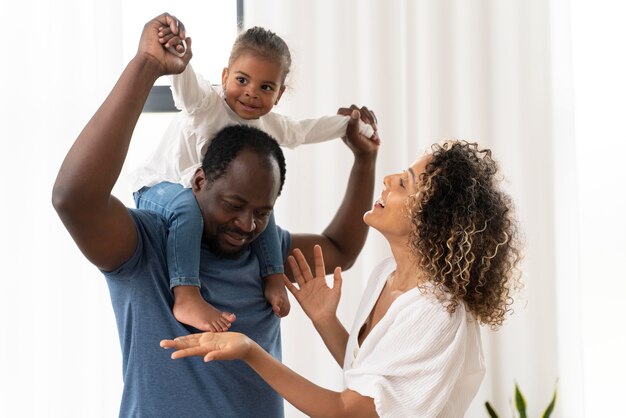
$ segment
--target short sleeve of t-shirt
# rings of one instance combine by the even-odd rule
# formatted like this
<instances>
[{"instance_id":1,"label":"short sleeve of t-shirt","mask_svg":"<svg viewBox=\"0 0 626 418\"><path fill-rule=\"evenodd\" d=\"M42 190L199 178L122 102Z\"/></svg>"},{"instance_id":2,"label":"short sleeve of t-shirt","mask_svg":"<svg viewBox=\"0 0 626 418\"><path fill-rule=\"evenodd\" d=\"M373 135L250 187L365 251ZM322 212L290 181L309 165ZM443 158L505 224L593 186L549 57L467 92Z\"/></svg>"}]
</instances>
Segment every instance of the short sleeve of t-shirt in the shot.
<instances>
[{"instance_id":1,"label":"short sleeve of t-shirt","mask_svg":"<svg viewBox=\"0 0 626 418\"><path fill-rule=\"evenodd\" d=\"M135 251L131 257L114 270L110 271L103 271L106 277L112 279L117 278L127 280L131 276L133 271L138 271L138 267L149 262L162 264L166 262L165 257L153 257L149 259L143 256L148 253L157 254L165 254L166 249L167 229L165 221L159 214L149 211L137 209L128 209L137 231L137 245Z\"/></svg>"}]
</instances>

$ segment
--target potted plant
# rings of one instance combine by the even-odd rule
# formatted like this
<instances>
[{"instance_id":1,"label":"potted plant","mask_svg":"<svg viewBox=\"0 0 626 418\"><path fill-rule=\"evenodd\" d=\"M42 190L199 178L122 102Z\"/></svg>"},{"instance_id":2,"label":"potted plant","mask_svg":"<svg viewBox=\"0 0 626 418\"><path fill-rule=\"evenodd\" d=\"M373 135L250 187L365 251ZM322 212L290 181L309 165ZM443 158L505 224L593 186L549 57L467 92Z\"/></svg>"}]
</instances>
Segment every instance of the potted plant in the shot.
<instances>
[{"instance_id":1,"label":"potted plant","mask_svg":"<svg viewBox=\"0 0 626 418\"><path fill-rule=\"evenodd\" d=\"M516 382L514 395L515 403L514 418L527 418L526 409L526 401ZM552 413L554 409L557 395L557 391L556 386L550 403L545 410L541 418L549 418ZM491 418L499 418L499 416L489 402L485 402L485 406Z\"/></svg>"}]
</instances>

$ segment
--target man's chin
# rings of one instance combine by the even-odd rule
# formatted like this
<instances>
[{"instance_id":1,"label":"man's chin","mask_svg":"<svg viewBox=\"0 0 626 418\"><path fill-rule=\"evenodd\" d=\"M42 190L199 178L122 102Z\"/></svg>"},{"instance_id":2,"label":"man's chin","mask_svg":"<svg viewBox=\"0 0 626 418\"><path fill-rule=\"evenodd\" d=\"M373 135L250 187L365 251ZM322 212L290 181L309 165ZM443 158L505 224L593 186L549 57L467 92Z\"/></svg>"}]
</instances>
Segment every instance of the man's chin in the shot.
<instances>
[{"instance_id":1,"label":"man's chin","mask_svg":"<svg viewBox=\"0 0 626 418\"><path fill-rule=\"evenodd\" d=\"M239 259L248 248L248 244L244 245L240 247L225 246L220 244L218 240L214 238L206 241L210 251L216 255L223 258L232 259Z\"/></svg>"}]
</instances>

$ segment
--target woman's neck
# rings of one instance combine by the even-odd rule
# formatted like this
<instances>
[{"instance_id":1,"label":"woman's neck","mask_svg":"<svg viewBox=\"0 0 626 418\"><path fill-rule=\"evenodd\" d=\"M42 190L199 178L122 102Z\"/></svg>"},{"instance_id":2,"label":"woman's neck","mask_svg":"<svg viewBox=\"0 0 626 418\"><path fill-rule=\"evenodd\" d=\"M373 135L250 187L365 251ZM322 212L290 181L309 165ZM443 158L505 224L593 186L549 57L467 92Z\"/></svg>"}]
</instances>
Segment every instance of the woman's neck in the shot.
<instances>
[{"instance_id":1,"label":"woman's neck","mask_svg":"<svg viewBox=\"0 0 626 418\"><path fill-rule=\"evenodd\" d=\"M392 290L405 291L412 289L425 280L418 263L416 256L411 253L406 243L399 245L391 245L391 250L396 263L396 269L393 275L391 275L387 284Z\"/></svg>"}]
</instances>

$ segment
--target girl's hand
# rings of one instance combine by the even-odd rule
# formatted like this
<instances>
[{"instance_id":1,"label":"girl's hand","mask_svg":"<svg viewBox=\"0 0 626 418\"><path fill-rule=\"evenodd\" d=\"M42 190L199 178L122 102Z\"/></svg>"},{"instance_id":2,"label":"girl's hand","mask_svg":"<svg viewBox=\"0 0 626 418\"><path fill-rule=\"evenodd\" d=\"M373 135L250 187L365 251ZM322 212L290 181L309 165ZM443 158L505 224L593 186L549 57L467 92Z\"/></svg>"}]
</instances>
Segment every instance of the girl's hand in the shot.
<instances>
[{"instance_id":1,"label":"girl's hand","mask_svg":"<svg viewBox=\"0 0 626 418\"><path fill-rule=\"evenodd\" d=\"M194 356L203 356L205 362L216 360L226 360L243 359L250 351L254 343L246 336L242 334L234 332L224 332L218 333L206 332L204 333L192 334L171 340L163 340L159 343L162 348L173 349L177 350L171 355L171 359L175 359Z\"/></svg>"},{"instance_id":2,"label":"girl's hand","mask_svg":"<svg viewBox=\"0 0 626 418\"><path fill-rule=\"evenodd\" d=\"M315 245L314 249L315 269L315 275L314 277L307 262L302 252L298 249L294 249L293 256L289 256L288 261L297 285L297 287L285 277L285 284L287 288L294 296L299 303L306 314L314 323L329 317L335 317L337 308L341 294L342 277L341 276L341 268L337 267L334 272L334 284L332 288L327 286L325 276L325 269L322 251L320 245Z\"/></svg>"}]
</instances>

